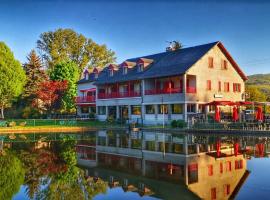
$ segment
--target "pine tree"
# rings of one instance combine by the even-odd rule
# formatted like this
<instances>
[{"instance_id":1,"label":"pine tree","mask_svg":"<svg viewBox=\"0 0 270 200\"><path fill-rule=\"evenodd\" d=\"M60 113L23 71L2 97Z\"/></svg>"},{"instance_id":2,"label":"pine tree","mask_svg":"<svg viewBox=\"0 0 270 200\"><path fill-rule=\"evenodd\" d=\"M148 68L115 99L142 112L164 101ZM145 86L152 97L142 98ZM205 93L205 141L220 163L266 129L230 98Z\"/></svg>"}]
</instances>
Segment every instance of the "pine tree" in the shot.
<instances>
[{"instance_id":1,"label":"pine tree","mask_svg":"<svg viewBox=\"0 0 270 200\"><path fill-rule=\"evenodd\" d=\"M32 50L29 54L27 58L28 62L24 65L24 69L26 73L27 79L24 92L23 97L26 101L27 104L31 104L36 97L36 94L39 87L42 82L47 80L48 78L43 68L42 63L40 57L36 54L35 50Z\"/></svg>"}]
</instances>

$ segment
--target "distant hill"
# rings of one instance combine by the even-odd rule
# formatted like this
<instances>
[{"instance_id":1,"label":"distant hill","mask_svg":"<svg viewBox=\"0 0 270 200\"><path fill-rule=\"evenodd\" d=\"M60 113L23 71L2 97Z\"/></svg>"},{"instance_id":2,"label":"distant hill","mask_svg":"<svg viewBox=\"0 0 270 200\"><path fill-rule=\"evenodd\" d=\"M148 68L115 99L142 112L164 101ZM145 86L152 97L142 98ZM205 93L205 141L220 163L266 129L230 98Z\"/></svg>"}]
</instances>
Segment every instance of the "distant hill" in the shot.
<instances>
[{"instance_id":1,"label":"distant hill","mask_svg":"<svg viewBox=\"0 0 270 200\"><path fill-rule=\"evenodd\" d=\"M248 85L262 85L260 84L266 85L270 85L270 73L268 74L257 74L248 76L249 80L247 82Z\"/></svg>"},{"instance_id":2,"label":"distant hill","mask_svg":"<svg viewBox=\"0 0 270 200\"><path fill-rule=\"evenodd\" d=\"M246 83L247 87L249 86L253 86L257 88L263 93L266 95L268 101L270 101L270 74L254 74L256 75L252 75L248 76L248 81Z\"/></svg>"}]
</instances>

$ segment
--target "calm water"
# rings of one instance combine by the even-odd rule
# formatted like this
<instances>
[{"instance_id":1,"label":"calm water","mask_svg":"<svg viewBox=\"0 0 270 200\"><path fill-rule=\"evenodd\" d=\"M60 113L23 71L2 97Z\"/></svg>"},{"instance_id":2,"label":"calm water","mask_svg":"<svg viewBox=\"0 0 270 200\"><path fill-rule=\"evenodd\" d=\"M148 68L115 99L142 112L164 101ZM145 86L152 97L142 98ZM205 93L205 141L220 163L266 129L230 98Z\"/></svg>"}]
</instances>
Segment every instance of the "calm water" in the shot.
<instances>
[{"instance_id":1,"label":"calm water","mask_svg":"<svg viewBox=\"0 0 270 200\"><path fill-rule=\"evenodd\" d=\"M183 199L267 199L270 194L270 161L268 157L270 150L270 137L248 136L181 134L169 134L148 132L130 133L118 131L106 131L102 130L97 132L58 134L51 133L45 134L28 134L0 135L0 200L9 200L48 199L52 200L65 199L71 200L92 199L96 200L113 199L122 200Z\"/></svg>"}]
</instances>

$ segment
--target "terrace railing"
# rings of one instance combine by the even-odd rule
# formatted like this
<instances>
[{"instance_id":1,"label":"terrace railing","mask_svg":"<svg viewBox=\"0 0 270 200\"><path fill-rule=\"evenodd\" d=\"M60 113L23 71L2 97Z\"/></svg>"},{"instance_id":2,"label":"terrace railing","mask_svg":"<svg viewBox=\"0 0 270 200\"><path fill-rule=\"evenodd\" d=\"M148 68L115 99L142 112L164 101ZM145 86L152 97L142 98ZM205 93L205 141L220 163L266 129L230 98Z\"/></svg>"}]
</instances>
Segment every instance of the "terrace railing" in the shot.
<instances>
[{"instance_id":1,"label":"terrace railing","mask_svg":"<svg viewBox=\"0 0 270 200\"><path fill-rule=\"evenodd\" d=\"M196 93L196 87L190 87L190 86L186 88L186 93Z\"/></svg>"},{"instance_id":2,"label":"terrace railing","mask_svg":"<svg viewBox=\"0 0 270 200\"><path fill-rule=\"evenodd\" d=\"M182 93L182 88L168 88L164 89L153 89L145 90L145 95L150 95L165 94L171 94L178 93Z\"/></svg>"},{"instance_id":3,"label":"terrace railing","mask_svg":"<svg viewBox=\"0 0 270 200\"><path fill-rule=\"evenodd\" d=\"M98 95L98 99L103 99L118 98L136 97L137 97L141 96L141 92L137 91L130 91L128 92L120 92L104 93L99 93Z\"/></svg>"},{"instance_id":4,"label":"terrace railing","mask_svg":"<svg viewBox=\"0 0 270 200\"><path fill-rule=\"evenodd\" d=\"M76 97L76 103L94 103L96 101L96 97L94 96L89 96L81 97L83 96L80 96Z\"/></svg>"}]
</instances>

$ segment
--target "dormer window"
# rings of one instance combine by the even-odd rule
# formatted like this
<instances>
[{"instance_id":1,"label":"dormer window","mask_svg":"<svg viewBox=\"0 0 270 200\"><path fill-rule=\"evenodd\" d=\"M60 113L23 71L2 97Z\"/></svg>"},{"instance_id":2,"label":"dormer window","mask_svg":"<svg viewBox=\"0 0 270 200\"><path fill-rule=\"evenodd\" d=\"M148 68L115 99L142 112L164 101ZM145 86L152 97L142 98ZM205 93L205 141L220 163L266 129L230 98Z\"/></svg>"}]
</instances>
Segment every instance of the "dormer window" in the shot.
<instances>
[{"instance_id":1,"label":"dormer window","mask_svg":"<svg viewBox=\"0 0 270 200\"><path fill-rule=\"evenodd\" d=\"M142 72L144 69L144 64L143 63L139 63L138 66L138 70L137 68L138 72Z\"/></svg>"},{"instance_id":2,"label":"dormer window","mask_svg":"<svg viewBox=\"0 0 270 200\"><path fill-rule=\"evenodd\" d=\"M109 76L112 77L114 72L113 68L112 70L111 68L109 71Z\"/></svg>"},{"instance_id":3,"label":"dormer window","mask_svg":"<svg viewBox=\"0 0 270 200\"><path fill-rule=\"evenodd\" d=\"M96 80L98 78L99 70L96 68L93 69L94 77Z\"/></svg>"},{"instance_id":4,"label":"dormer window","mask_svg":"<svg viewBox=\"0 0 270 200\"><path fill-rule=\"evenodd\" d=\"M128 67L123 67L123 75L127 74L128 71Z\"/></svg>"},{"instance_id":5,"label":"dormer window","mask_svg":"<svg viewBox=\"0 0 270 200\"><path fill-rule=\"evenodd\" d=\"M85 70L84 75L85 80L88 80L89 78L89 74L88 70Z\"/></svg>"}]
</instances>

